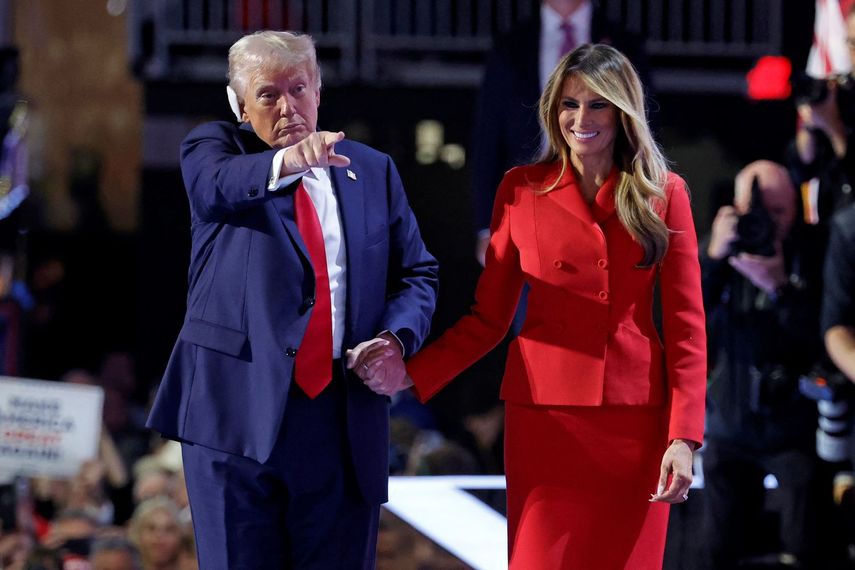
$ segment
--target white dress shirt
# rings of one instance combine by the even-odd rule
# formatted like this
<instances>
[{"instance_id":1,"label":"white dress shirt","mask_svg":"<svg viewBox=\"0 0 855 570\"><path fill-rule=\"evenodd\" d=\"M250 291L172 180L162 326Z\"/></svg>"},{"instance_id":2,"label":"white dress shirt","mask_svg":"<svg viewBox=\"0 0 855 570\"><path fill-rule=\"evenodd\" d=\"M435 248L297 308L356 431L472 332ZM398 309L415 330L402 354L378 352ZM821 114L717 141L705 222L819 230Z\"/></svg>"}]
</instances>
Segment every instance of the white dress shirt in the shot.
<instances>
[{"instance_id":1,"label":"white dress shirt","mask_svg":"<svg viewBox=\"0 0 855 570\"><path fill-rule=\"evenodd\" d=\"M542 91L551 73L563 55L560 51L564 40L564 33L560 28L564 21L559 14L545 3L541 3L540 11L541 21L539 69L540 86ZM572 27L577 46L591 41L591 24L593 9L590 1L585 1L570 16L567 21Z\"/></svg>"},{"instance_id":2,"label":"white dress shirt","mask_svg":"<svg viewBox=\"0 0 855 570\"><path fill-rule=\"evenodd\" d=\"M279 178L286 148L278 150L273 159L267 187L268 191L276 191L291 184L302 177L304 187L308 193L317 212L324 236L331 299L333 338L333 358L340 358L342 354L343 337L345 325L346 291L346 249L337 199L334 192L328 168L314 168ZM383 330L378 335L388 333L397 341L402 355L406 355L405 347L399 337L393 331Z\"/></svg>"},{"instance_id":3,"label":"white dress shirt","mask_svg":"<svg viewBox=\"0 0 855 570\"><path fill-rule=\"evenodd\" d=\"M332 184L328 168L313 167L306 171L279 178L282 164L282 157L286 149L280 149L274 156L268 190L275 191L289 185L302 177L303 184L316 210L323 233L329 281L332 313L333 358L341 358L345 321L346 293L346 248L337 200Z\"/></svg>"}]
</instances>

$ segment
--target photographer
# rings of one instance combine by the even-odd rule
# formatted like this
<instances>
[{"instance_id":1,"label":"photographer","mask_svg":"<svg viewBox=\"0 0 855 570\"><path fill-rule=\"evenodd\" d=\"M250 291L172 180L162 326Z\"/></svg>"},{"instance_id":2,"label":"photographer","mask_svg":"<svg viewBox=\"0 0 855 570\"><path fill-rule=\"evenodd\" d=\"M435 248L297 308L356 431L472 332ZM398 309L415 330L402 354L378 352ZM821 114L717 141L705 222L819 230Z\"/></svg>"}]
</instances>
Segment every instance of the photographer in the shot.
<instances>
[{"instance_id":1,"label":"photographer","mask_svg":"<svg viewBox=\"0 0 855 570\"><path fill-rule=\"evenodd\" d=\"M763 510L764 477L771 472L778 480L782 507L780 535L783 548L782 559L809 565L814 556L815 501L810 497L815 470L814 435L816 424L816 405L799 394L798 377L811 368L820 350L817 318L819 305L818 276L804 275L800 242L796 234L796 194L786 170L775 162L759 161L746 166L736 177L734 204L719 209L709 239L700 251L705 305L708 317L710 366L707 439L704 456L708 543L714 568L731 568L748 555L747 546L758 541L750 534Z\"/></svg>"},{"instance_id":2,"label":"photographer","mask_svg":"<svg viewBox=\"0 0 855 570\"><path fill-rule=\"evenodd\" d=\"M855 181L855 151L852 128L855 123L855 80L851 74L832 76L824 80L805 78L794 83L794 94L799 120L798 129L794 143L790 149L788 161L791 175L798 186L805 184L814 185L815 199L811 199L811 223L824 225L834 211L853 201L852 185ZM855 6L847 14L847 48L855 70Z\"/></svg>"},{"instance_id":3,"label":"photographer","mask_svg":"<svg viewBox=\"0 0 855 570\"><path fill-rule=\"evenodd\" d=\"M824 290L822 314L822 327L827 352L838 368L850 381L855 382L855 205L851 205L837 214L833 220L829 245L825 261Z\"/></svg>"}]
</instances>

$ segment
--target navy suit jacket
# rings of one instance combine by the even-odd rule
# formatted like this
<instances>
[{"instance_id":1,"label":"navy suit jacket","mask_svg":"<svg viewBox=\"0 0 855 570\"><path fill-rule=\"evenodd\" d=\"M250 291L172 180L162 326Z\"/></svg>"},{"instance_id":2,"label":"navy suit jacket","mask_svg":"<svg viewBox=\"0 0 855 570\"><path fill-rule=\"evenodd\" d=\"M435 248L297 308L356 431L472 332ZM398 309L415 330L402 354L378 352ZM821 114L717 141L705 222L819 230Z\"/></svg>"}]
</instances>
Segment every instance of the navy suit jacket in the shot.
<instances>
[{"instance_id":1,"label":"navy suit jacket","mask_svg":"<svg viewBox=\"0 0 855 570\"><path fill-rule=\"evenodd\" d=\"M271 192L266 189L274 151L247 126L215 121L195 128L181 144L181 168L190 204L192 244L186 316L147 423L165 436L266 462L272 451L283 419L296 356L309 320L315 286L312 265L293 216L293 188ZM352 177L342 168L330 167L331 178L338 200L347 252L346 320L343 350L388 330L400 337L407 355L417 351L428 332L436 298L438 266L434 258L427 252L392 158L362 144L345 140L335 145L338 153L350 157ZM348 431L356 474L365 499L372 503L386 500L388 468L388 398L374 394L355 376L347 372Z\"/></svg>"},{"instance_id":2,"label":"navy suit jacket","mask_svg":"<svg viewBox=\"0 0 855 570\"><path fill-rule=\"evenodd\" d=\"M541 11L537 9L534 17L519 24L505 34L497 38L487 60L477 103L472 159L473 201L476 230L489 228L497 189L505 173L512 167L535 162L541 148L542 136L538 118L538 105L541 92L539 73ZM608 21L598 2L594 2L591 25L591 42L610 44L624 53L633 63L638 70L643 83L649 85L647 78L649 67L639 38Z\"/></svg>"}]
</instances>

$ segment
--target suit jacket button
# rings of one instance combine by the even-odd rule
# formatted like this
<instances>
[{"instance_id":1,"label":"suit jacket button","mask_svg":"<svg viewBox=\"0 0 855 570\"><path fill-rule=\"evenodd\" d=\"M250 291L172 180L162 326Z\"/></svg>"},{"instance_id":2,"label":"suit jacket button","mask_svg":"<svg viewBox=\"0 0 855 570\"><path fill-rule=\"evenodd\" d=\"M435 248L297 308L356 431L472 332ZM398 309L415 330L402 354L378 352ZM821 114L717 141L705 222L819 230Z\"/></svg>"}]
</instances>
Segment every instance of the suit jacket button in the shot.
<instances>
[{"instance_id":1,"label":"suit jacket button","mask_svg":"<svg viewBox=\"0 0 855 570\"><path fill-rule=\"evenodd\" d=\"M253 187L249 189L248 193L248 197L256 197L258 194L258 189L255 187Z\"/></svg>"},{"instance_id":2,"label":"suit jacket button","mask_svg":"<svg viewBox=\"0 0 855 570\"><path fill-rule=\"evenodd\" d=\"M608 267L608 263L606 259L599 259L597 263L597 266L601 269L605 269Z\"/></svg>"},{"instance_id":3,"label":"suit jacket button","mask_svg":"<svg viewBox=\"0 0 855 570\"><path fill-rule=\"evenodd\" d=\"M599 299L604 301L608 299L608 292L604 291L600 291L598 294Z\"/></svg>"},{"instance_id":4,"label":"suit jacket button","mask_svg":"<svg viewBox=\"0 0 855 570\"><path fill-rule=\"evenodd\" d=\"M557 269L561 269L563 266L563 262L560 260L555 260L553 263L554 267Z\"/></svg>"},{"instance_id":5,"label":"suit jacket button","mask_svg":"<svg viewBox=\"0 0 855 570\"><path fill-rule=\"evenodd\" d=\"M301 314L306 312L307 311L316 304L316 299L314 298L308 298L303 301L303 302L300 308L300 310Z\"/></svg>"},{"instance_id":6,"label":"suit jacket button","mask_svg":"<svg viewBox=\"0 0 855 570\"><path fill-rule=\"evenodd\" d=\"M296 357L297 351L298 350L292 347L289 347L285 349L285 355L289 357Z\"/></svg>"}]
</instances>

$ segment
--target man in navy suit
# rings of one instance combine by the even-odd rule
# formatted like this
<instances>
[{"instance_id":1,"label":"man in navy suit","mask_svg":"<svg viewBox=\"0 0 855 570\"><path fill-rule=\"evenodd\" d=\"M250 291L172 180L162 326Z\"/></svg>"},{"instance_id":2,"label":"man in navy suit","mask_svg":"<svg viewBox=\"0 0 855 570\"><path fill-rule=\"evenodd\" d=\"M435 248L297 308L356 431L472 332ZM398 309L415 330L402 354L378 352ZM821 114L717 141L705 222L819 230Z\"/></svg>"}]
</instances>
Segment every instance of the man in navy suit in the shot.
<instances>
[{"instance_id":1,"label":"man in navy suit","mask_svg":"<svg viewBox=\"0 0 855 570\"><path fill-rule=\"evenodd\" d=\"M307 35L266 31L243 37L229 51L229 87L241 126L219 121L203 125L190 132L181 147L181 168L190 203L192 243L187 314L152 409L149 426L181 442L200 565L203 569L318 568L374 568L379 506L387 497L388 453L388 398L375 393L343 365L348 346L360 353L413 354L427 335L436 299L437 263L425 248L391 157L345 138L343 133L316 130L321 81L313 42ZM402 376L391 358L368 375L374 382Z\"/></svg>"}]
</instances>

